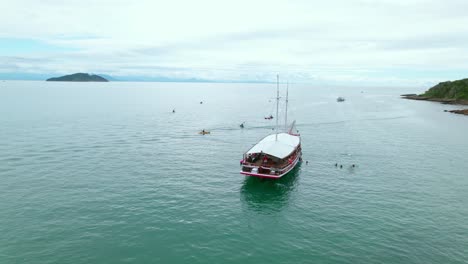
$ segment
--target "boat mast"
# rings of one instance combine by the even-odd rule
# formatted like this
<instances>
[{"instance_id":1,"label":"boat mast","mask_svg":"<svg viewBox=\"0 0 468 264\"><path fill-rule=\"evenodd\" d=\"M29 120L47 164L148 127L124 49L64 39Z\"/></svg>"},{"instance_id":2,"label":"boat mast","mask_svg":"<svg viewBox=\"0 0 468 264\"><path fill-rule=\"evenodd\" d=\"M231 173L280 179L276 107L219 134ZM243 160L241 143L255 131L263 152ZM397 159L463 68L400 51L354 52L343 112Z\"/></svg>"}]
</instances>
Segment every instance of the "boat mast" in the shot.
<instances>
[{"instance_id":1,"label":"boat mast","mask_svg":"<svg viewBox=\"0 0 468 264\"><path fill-rule=\"evenodd\" d=\"M287 82L287 86L286 99L285 116L285 131L287 131L287 119L288 103L288 90L289 82Z\"/></svg>"},{"instance_id":2,"label":"boat mast","mask_svg":"<svg viewBox=\"0 0 468 264\"><path fill-rule=\"evenodd\" d=\"M277 141L278 131L278 121L279 117L278 119L279 111L279 76L277 73L277 96L276 100L277 98L276 113L276 127L275 131L276 129L275 141Z\"/></svg>"}]
</instances>

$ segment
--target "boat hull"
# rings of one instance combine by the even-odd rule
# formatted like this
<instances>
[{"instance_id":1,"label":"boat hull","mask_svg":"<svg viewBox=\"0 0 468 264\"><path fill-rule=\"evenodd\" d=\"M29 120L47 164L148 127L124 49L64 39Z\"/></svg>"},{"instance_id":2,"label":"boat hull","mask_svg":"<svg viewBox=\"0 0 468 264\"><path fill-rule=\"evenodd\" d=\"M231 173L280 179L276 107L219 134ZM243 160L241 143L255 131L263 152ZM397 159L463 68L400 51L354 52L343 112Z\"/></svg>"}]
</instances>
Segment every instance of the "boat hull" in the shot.
<instances>
[{"instance_id":1,"label":"boat hull","mask_svg":"<svg viewBox=\"0 0 468 264\"><path fill-rule=\"evenodd\" d=\"M286 167L282 173L277 175L273 174L254 173L252 172L240 171L240 174L247 176L254 177L263 178L278 179L284 176L290 172L292 170L301 162L302 158L302 153L300 153L292 163Z\"/></svg>"}]
</instances>

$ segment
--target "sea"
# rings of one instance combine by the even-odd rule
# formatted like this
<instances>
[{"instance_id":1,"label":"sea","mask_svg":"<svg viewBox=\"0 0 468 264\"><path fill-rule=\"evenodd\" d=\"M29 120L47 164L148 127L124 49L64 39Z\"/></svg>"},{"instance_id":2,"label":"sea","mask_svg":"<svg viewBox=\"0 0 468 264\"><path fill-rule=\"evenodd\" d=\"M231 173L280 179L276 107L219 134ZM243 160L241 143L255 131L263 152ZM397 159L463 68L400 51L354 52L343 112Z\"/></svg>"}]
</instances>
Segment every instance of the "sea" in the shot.
<instances>
[{"instance_id":1,"label":"sea","mask_svg":"<svg viewBox=\"0 0 468 264\"><path fill-rule=\"evenodd\" d=\"M276 116L276 84L212 83L135 83L131 82L79 83L32 81L0 81L0 263L42 264L49 263L73 264L160 263L468 263L468 117L445 112L460 106L401 99L399 94L423 92L427 87L339 87L297 84L289 84L288 121L284 116L285 85L281 84L279 116ZM302 139L303 163L281 180L261 180L240 175L239 163L244 152L268 134L274 133L277 120L281 131L294 119ZM210 131L209 135L197 134L203 129ZM344 97L346 102L337 102L337 97ZM271 114L274 120L265 120Z\"/></svg>"}]
</instances>

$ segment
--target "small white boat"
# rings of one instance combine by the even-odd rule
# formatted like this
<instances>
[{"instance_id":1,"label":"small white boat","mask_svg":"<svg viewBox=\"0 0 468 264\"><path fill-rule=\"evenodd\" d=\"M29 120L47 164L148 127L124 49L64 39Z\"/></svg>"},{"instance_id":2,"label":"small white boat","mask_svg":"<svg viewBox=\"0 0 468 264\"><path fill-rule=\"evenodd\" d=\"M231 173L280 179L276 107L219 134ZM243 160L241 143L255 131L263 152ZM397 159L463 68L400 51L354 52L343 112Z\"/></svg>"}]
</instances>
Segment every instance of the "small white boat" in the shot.
<instances>
[{"instance_id":1,"label":"small white boat","mask_svg":"<svg viewBox=\"0 0 468 264\"><path fill-rule=\"evenodd\" d=\"M276 119L276 132L265 137L250 149L244 153L243 158L240 163L241 165L241 169L240 173L244 175L263 178L272 178L277 179L282 177L285 175L298 165L302 160L301 140L300 136L295 129L295 120L292 124L289 130L282 133L278 133L278 119ZM276 85L278 85L277 98L277 112L276 116L278 116L279 93L279 77ZM287 110L288 96L286 96L286 104L285 127L287 123Z\"/></svg>"}]
</instances>

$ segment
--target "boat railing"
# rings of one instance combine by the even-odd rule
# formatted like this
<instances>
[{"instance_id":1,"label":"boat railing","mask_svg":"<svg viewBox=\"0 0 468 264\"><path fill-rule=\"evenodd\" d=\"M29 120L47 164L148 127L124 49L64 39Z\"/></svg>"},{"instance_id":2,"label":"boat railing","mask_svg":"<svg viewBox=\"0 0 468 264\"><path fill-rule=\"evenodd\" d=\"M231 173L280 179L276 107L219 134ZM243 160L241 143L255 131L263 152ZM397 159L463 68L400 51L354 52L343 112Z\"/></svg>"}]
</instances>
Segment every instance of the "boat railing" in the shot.
<instances>
[{"instance_id":1,"label":"boat railing","mask_svg":"<svg viewBox=\"0 0 468 264\"><path fill-rule=\"evenodd\" d=\"M297 159L298 159L298 155L296 155L293 160L289 163L289 162L285 165L281 167L277 167L265 165L257 165L254 163L245 162L245 160L242 164L242 166L251 168L255 168L255 167L263 169L269 169L269 170L273 169L279 171L283 171L288 169L291 165L295 164Z\"/></svg>"}]
</instances>

